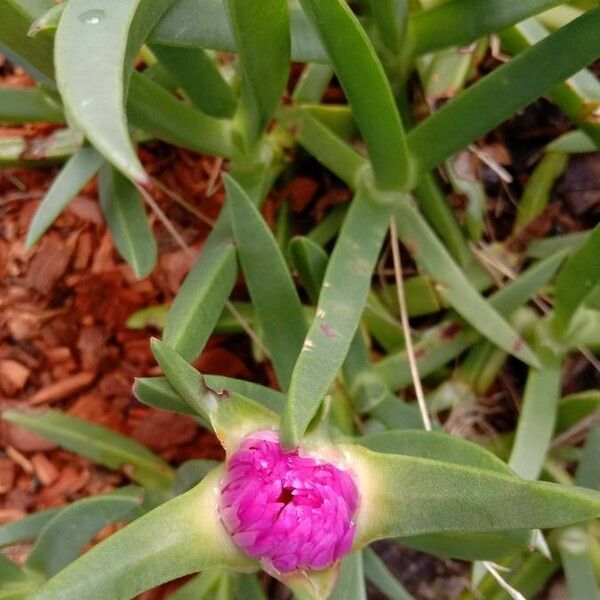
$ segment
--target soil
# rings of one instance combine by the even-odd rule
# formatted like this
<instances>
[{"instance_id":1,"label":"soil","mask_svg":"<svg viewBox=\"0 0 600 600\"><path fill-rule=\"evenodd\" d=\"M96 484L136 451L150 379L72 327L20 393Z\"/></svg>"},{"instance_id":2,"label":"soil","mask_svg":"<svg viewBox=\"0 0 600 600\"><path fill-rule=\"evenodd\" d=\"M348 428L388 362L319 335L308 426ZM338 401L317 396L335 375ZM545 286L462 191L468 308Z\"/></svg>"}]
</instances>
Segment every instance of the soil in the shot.
<instances>
[{"instance_id":1,"label":"soil","mask_svg":"<svg viewBox=\"0 0 600 600\"><path fill-rule=\"evenodd\" d=\"M158 332L129 330L125 321L138 309L172 301L193 261L178 247L157 220L152 223L160 249L159 265L149 277L139 281L118 256L99 209L95 182L88 185L69 206L30 254L24 250L27 228L46 190L57 173L59 167L40 170L17 168L0 169L0 411L12 407L30 410L59 408L71 415L104 425L145 444L175 466L191 458L223 458L218 441L186 417L144 407L131 396L132 378L160 374L149 350L149 339ZM107 491L127 482L126 474L106 470L16 426L2 422L0 454L0 524L14 521L29 513ZM482 140L480 147L499 161L515 177L512 184L503 184L495 172L479 162L476 167L488 190L488 238L503 240L508 234L515 215L514 204L545 142L570 128L567 122L548 102L540 101ZM147 171L209 218L216 219L225 198L220 179L223 161L152 142L140 150ZM598 221L600 210L600 155L575 156L554 191L551 206L526 231L529 238L581 230ZM286 173L264 207L264 215L273 224L280 205L289 199L295 227L304 231L322 217L332 205L348 201L351 193L307 157L295 173ZM467 582L467 565L453 561L443 561L390 544L380 544L377 549L416 599L454 599ZM273 384L269 365L256 364L244 337L214 335L196 364L203 371ZM210 227L166 196L155 191L157 201L192 250L199 253ZM523 373L509 367L497 385L504 391L502 412L508 428L513 424L517 407L505 398L513 396L518 404L523 383ZM599 376L581 356L570 360L564 387L570 392L600 384ZM32 83L23 72L0 59L0 85L22 87ZM32 139L53 129L49 125L0 126L0 137L18 132ZM178 582L140 596L145 599L167 598ZM23 561L29 549L26 545L10 549L12 559ZM465 199L451 197L460 217ZM339 88L330 89L329 99L340 100ZM97 539L110 535L113 529L106 529ZM381 598L372 589L369 598Z\"/></svg>"}]
</instances>

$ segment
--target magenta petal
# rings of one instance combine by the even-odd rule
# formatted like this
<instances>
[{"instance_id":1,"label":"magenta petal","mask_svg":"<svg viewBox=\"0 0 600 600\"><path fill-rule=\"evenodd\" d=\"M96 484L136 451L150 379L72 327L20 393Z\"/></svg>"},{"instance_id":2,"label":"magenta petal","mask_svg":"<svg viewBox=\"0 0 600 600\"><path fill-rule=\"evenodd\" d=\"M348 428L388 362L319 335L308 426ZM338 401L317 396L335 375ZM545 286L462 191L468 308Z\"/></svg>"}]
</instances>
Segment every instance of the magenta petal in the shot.
<instances>
[{"instance_id":1,"label":"magenta petal","mask_svg":"<svg viewBox=\"0 0 600 600\"><path fill-rule=\"evenodd\" d=\"M358 492L350 473L306 456L300 456L298 451L287 452L281 446L276 432L258 432L246 438L239 449L230 459L222 482L219 509L222 522L233 538L234 543L249 555L262 561L264 567L284 573L300 569L327 569L351 550L355 529L352 521L358 505Z\"/></svg>"}]
</instances>

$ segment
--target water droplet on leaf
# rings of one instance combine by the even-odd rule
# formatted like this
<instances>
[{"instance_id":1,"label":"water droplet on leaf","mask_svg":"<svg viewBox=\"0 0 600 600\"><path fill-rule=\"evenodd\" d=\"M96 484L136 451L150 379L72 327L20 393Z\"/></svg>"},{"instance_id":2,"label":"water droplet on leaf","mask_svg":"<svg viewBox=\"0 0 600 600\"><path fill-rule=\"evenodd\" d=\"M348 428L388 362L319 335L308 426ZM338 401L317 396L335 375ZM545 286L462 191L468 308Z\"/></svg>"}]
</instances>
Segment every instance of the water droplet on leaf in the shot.
<instances>
[{"instance_id":1,"label":"water droplet on leaf","mask_svg":"<svg viewBox=\"0 0 600 600\"><path fill-rule=\"evenodd\" d=\"M79 15L78 18L81 22L87 25L97 25L106 18L106 11L99 9L93 9L84 12Z\"/></svg>"}]
</instances>

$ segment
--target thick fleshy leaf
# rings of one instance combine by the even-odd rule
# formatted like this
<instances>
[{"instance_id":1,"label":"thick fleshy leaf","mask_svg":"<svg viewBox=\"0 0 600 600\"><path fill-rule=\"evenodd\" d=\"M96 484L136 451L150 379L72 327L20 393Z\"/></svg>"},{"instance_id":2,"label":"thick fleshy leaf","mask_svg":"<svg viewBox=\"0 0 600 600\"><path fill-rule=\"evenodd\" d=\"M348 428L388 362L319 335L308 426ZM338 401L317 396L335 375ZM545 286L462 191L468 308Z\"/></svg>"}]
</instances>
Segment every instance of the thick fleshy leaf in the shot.
<instances>
[{"instance_id":1,"label":"thick fleshy leaf","mask_svg":"<svg viewBox=\"0 0 600 600\"><path fill-rule=\"evenodd\" d=\"M518 2L507 2L503 0L487 0L484 4L479 0L450 0L428 10L416 12L409 21L409 43L414 54L418 55L453 46L466 46L485 35L500 31L511 25L560 3L560 0L522 0Z\"/></svg>"},{"instance_id":2,"label":"thick fleshy leaf","mask_svg":"<svg viewBox=\"0 0 600 600\"><path fill-rule=\"evenodd\" d=\"M327 600L333 590L339 571L339 565L320 571L297 571L280 576L279 579L292 590L295 600Z\"/></svg>"},{"instance_id":3,"label":"thick fleshy leaf","mask_svg":"<svg viewBox=\"0 0 600 600\"><path fill-rule=\"evenodd\" d=\"M590 389L563 397L559 402L556 429L556 433L561 433L574 426L580 421L587 417L600 408L600 390Z\"/></svg>"},{"instance_id":4,"label":"thick fleshy leaf","mask_svg":"<svg viewBox=\"0 0 600 600\"><path fill-rule=\"evenodd\" d=\"M404 0L399 1L395 0L367 0L367 4L377 28L378 33L385 47L394 53L400 53L402 50L402 44L408 17L408 3Z\"/></svg>"},{"instance_id":5,"label":"thick fleshy leaf","mask_svg":"<svg viewBox=\"0 0 600 600\"><path fill-rule=\"evenodd\" d=\"M141 195L136 186L110 165L106 164L100 171L99 184L99 192L100 204L112 236L115 245L120 254L132 268L138 278L146 277L154 268L157 260L158 248L148 221Z\"/></svg>"},{"instance_id":6,"label":"thick fleshy leaf","mask_svg":"<svg viewBox=\"0 0 600 600\"><path fill-rule=\"evenodd\" d=\"M0 44L5 45L50 80L54 75L52 38L47 32L43 32L33 40L27 36L32 21L42 15L54 6L52 0L4 0L2 6L2 19L0 19Z\"/></svg>"},{"instance_id":7,"label":"thick fleshy leaf","mask_svg":"<svg viewBox=\"0 0 600 600\"><path fill-rule=\"evenodd\" d=\"M164 16L151 34L152 41L166 45L195 48L205 48L229 52L237 52L234 32L228 17L227 0L178 0ZM327 55L312 25L297 5L290 4L291 54L294 61L305 62L328 62Z\"/></svg>"},{"instance_id":8,"label":"thick fleshy leaf","mask_svg":"<svg viewBox=\"0 0 600 600\"><path fill-rule=\"evenodd\" d=\"M69 160L53 182L42 202L38 208L30 225L25 245L27 249L31 249L39 239L47 230L62 211L76 195L98 171L104 161L103 157L90 147L84 147L77 151Z\"/></svg>"},{"instance_id":9,"label":"thick fleshy leaf","mask_svg":"<svg viewBox=\"0 0 600 600\"><path fill-rule=\"evenodd\" d=\"M225 182L228 199L228 207L237 248L242 268L266 345L271 354L271 359L282 389L287 389L296 360L302 348L307 329L307 325L300 300L284 258L274 237L261 215L240 186L232 178L226 177Z\"/></svg>"},{"instance_id":10,"label":"thick fleshy leaf","mask_svg":"<svg viewBox=\"0 0 600 600\"><path fill-rule=\"evenodd\" d=\"M290 117L296 126L296 141L318 160L322 164L329 169L354 189L359 186L361 177L367 165L366 159L309 111L301 107L294 109Z\"/></svg>"},{"instance_id":11,"label":"thick fleshy leaf","mask_svg":"<svg viewBox=\"0 0 600 600\"><path fill-rule=\"evenodd\" d=\"M366 548L363 552L363 558L365 574L368 581L391 600L415 600L408 592L395 578L390 572L386 565L372 549Z\"/></svg>"},{"instance_id":12,"label":"thick fleshy leaf","mask_svg":"<svg viewBox=\"0 0 600 600\"><path fill-rule=\"evenodd\" d=\"M176 79L194 105L207 114L217 118L229 118L233 116L237 107L237 101L230 86L223 78L220 72L216 61L204 49L192 49L153 45L152 50L160 61Z\"/></svg>"},{"instance_id":13,"label":"thick fleshy leaf","mask_svg":"<svg viewBox=\"0 0 600 600\"><path fill-rule=\"evenodd\" d=\"M52 518L62 509L58 508L53 508L40 511L27 516L15 521L0 526L0 547L12 545L17 543L34 539Z\"/></svg>"},{"instance_id":14,"label":"thick fleshy leaf","mask_svg":"<svg viewBox=\"0 0 600 600\"><path fill-rule=\"evenodd\" d=\"M197 485L215 468L219 466L219 461L200 459L195 459L184 462L177 470L176 477L172 487L173 493L179 495L188 491Z\"/></svg>"},{"instance_id":15,"label":"thick fleshy leaf","mask_svg":"<svg viewBox=\"0 0 600 600\"><path fill-rule=\"evenodd\" d=\"M555 425L562 380L563 361L555 358L546 361L541 369L530 369L527 379L513 446L508 464L521 477L525 479L537 479L540 474L550 446Z\"/></svg>"},{"instance_id":16,"label":"thick fleshy leaf","mask_svg":"<svg viewBox=\"0 0 600 600\"><path fill-rule=\"evenodd\" d=\"M53 6L33 21L28 31L28 36L33 38L43 31L51 31L57 28L62 14L66 5L64 2Z\"/></svg>"},{"instance_id":17,"label":"thick fleshy leaf","mask_svg":"<svg viewBox=\"0 0 600 600\"><path fill-rule=\"evenodd\" d=\"M415 351L418 357L419 373L423 378L458 356L470 346L480 339L479 333L465 328L463 322L456 319L447 319L425 332L415 346ZM507 316L541 289L554 275L567 256L563 250L533 265L518 278L490 296L489 304L502 315ZM402 352L389 355L374 365L375 370L392 389L400 389L410 384L411 380L410 370L406 353Z\"/></svg>"},{"instance_id":18,"label":"thick fleshy leaf","mask_svg":"<svg viewBox=\"0 0 600 600\"><path fill-rule=\"evenodd\" d=\"M171 485L174 474L171 468L162 459L140 444L105 427L75 418L56 410L49 410L36 414L13 411L3 413L3 419L26 428L54 441L63 447L88 458L111 469L119 469L127 466L131 468L130 477L142 485L153 488L167 488Z\"/></svg>"},{"instance_id":19,"label":"thick fleshy leaf","mask_svg":"<svg viewBox=\"0 0 600 600\"><path fill-rule=\"evenodd\" d=\"M356 443L378 452L431 459L458 465L469 466L513 477L514 473L505 463L489 452L473 443L443 433L402 430L370 435L357 439ZM526 548L531 539L531 532L524 530L501 532L466 533L460 532L427 534L401 538L397 541L414 548L440 556L444 556L466 560L497 560L517 551Z\"/></svg>"},{"instance_id":20,"label":"thick fleshy leaf","mask_svg":"<svg viewBox=\"0 0 600 600\"><path fill-rule=\"evenodd\" d=\"M318 30L330 57L335 71L350 103L357 123L367 147L377 183L382 189L400 189L410 187L413 169L409 159L405 133L389 82L384 70L366 33L346 3L341 0L301 0L301 4Z\"/></svg>"},{"instance_id":21,"label":"thick fleshy leaf","mask_svg":"<svg viewBox=\"0 0 600 600\"><path fill-rule=\"evenodd\" d=\"M139 401L147 405L196 417L196 412L186 403L165 378L153 377L155 378L137 378L134 387L134 393ZM243 380L211 375L204 375L206 383L211 389L219 391L228 390L235 392L263 405L277 413L281 413L285 407L286 396L280 392L264 386Z\"/></svg>"},{"instance_id":22,"label":"thick fleshy leaf","mask_svg":"<svg viewBox=\"0 0 600 600\"><path fill-rule=\"evenodd\" d=\"M495 127L516 112L591 63L600 56L600 38L597 33L600 22L600 9L592 9L579 18L549 36L496 70L459 95L409 133L408 142L411 154L423 173L438 164L455 152ZM472 118L473 113L480 116L476 119ZM505 100L498 103L500 97Z\"/></svg>"},{"instance_id":23,"label":"thick fleshy leaf","mask_svg":"<svg viewBox=\"0 0 600 600\"><path fill-rule=\"evenodd\" d=\"M548 93L550 98L570 119L590 136L595 142L597 150L600 145L600 124L594 114L595 109L600 101L600 83L594 73L587 69L583 69L570 77L564 82L552 88ZM531 18L501 33L502 47L511 53L520 53L547 37L550 33L537 19Z\"/></svg>"},{"instance_id":24,"label":"thick fleshy leaf","mask_svg":"<svg viewBox=\"0 0 600 600\"><path fill-rule=\"evenodd\" d=\"M67 110L82 129L89 140L107 159L132 180L144 184L148 182L148 178L136 154L129 136L125 112L127 91L135 56L148 34L174 0L108 0L100 6L93 0L72 0L67 5L62 15L56 35L55 54L57 83Z\"/></svg>"},{"instance_id":25,"label":"thick fleshy leaf","mask_svg":"<svg viewBox=\"0 0 600 600\"><path fill-rule=\"evenodd\" d=\"M24 122L35 122L40 121L54 123L64 123L65 119L59 104L53 101L43 89L32 89L0 88L0 123L13 123L20 124Z\"/></svg>"},{"instance_id":26,"label":"thick fleshy leaf","mask_svg":"<svg viewBox=\"0 0 600 600\"><path fill-rule=\"evenodd\" d=\"M440 295L467 321L478 331L507 352L533 366L539 366L539 360L522 338L504 318L487 302L481 297L418 212L409 201L399 203L395 210L400 238L409 246L415 259L436 282Z\"/></svg>"},{"instance_id":27,"label":"thick fleshy leaf","mask_svg":"<svg viewBox=\"0 0 600 600\"><path fill-rule=\"evenodd\" d=\"M179 588L175 593L171 595L170 600L207 600L215 598L215 593L218 586L223 575L223 569L207 569Z\"/></svg>"},{"instance_id":28,"label":"thick fleshy leaf","mask_svg":"<svg viewBox=\"0 0 600 600\"><path fill-rule=\"evenodd\" d=\"M39 136L32 139L25 136L11 136L0 138L0 166L10 166L14 165L35 167L64 162L80 149L83 143L83 138L79 133L70 129L59 129L45 136Z\"/></svg>"},{"instance_id":29,"label":"thick fleshy leaf","mask_svg":"<svg viewBox=\"0 0 600 600\"><path fill-rule=\"evenodd\" d=\"M267 2L260 0L227 0L231 23L235 38L243 75L242 92L242 100L245 111L244 120L244 133L250 142L254 142L265 129L279 103L287 82L290 65L290 45L289 4L288 0L271 0Z\"/></svg>"},{"instance_id":30,"label":"thick fleshy leaf","mask_svg":"<svg viewBox=\"0 0 600 600\"><path fill-rule=\"evenodd\" d=\"M86 544L101 530L108 525L126 519L143 501L143 492L140 488L126 487L98 496L93 496L72 504L59 512L42 530L26 561L26 567L42 574L47 578L54 575L76 559Z\"/></svg>"},{"instance_id":31,"label":"thick fleshy leaf","mask_svg":"<svg viewBox=\"0 0 600 600\"><path fill-rule=\"evenodd\" d=\"M31 593L44 581L34 573L26 572L18 567L4 555L0 553L0 600L21 600L30 597Z\"/></svg>"},{"instance_id":32,"label":"thick fleshy leaf","mask_svg":"<svg viewBox=\"0 0 600 600\"><path fill-rule=\"evenodd\" d=\"M555 307L553 323L556 330L559 334L565 333L576 310L600 281L600 262L598 258L600 254L600 225L598 225L582 245L567 261L557 277L555 292Z\"/></svg>"},{"instance_id":33,"label":"thick fleshy leaf","mask_svg":"<svg viewBox=\"0 0 600 600\"><path fill-rule=\"evenodd\" d=\"M366 584L365 582L362 552L355 552L343 560L335 587L329 597L329 600L367 600Z\"/></svg>"},{"instance_id":34,"label":"thick fleshy leaf","mask_svg":"<svg viewBox=\"0 0 600 600\"><path fill-rule=\"evenodd\" d=\"M217 513L217 489L223 470L219 468L211 473L194 489L164 504L130 524L88 552L54 577L33 596L32 600L85 600L129 599L164 582L212 567L222 566L238 570L252 570L257 564L247 558L234 546Z\"/></svg>"},{"instance_id":35,"label":"thick fleshy leaf","mask_svg":"<svg viewBox=\"0 0 600 600\"><path fill-rule=\"evenodd\" d=\"M228 389L214 390L208 386L203 376L170 347L154 338L151 345L153 353L164 372L168 381L179 394L197 414L210 423L225 448L235 447L243 436L260 429L273 429L277 424L277 414L260 404Z\"/></svg>"},{"instance_id":36,"label":"thick fleshy leaf","mask_svg":"<svg viewBox=\"0 0 600 600\"><path fill-rule=\"evenodd\" d=\"M570 488L542 482L531 482L481 469L421 458L376 453L356 446L341 445L358 480L362 495L362 509L358 514L355 547L359 548L377 539L388 537L403 537L428 533L455 532L488 532L515 529L550 528L600 517L600 494L576 487Z\"/></svg>"},{"instance_id":37,"label":"thick fleshy leaf","mask_svg":"<svg viewBox=\"0 0 600 600\"><path fill-rule=\"evenodd\" d=\"M316 317L310 328L294 370L290 386L288 403L282 426L282 438L286 444L295 445L308 426L341 367L360 320L366 302L372 274L388 228L393 199L398 196L376 191L366 184L359 188L347 215L336 245L328 264L318 303Z\"/></svg>"},{"instance_id":38,"label":"thick fleshy leaf","mask_svg":"<svg viewBox=\"0 0 600 600\"><path fill-rule=\"evenodd\" d=\"M140 72L133 71L127 105L129 118L132 124L149 134L169 143L198 152L226 157L230 157L232 153L231 135L232 129L232 121L213 118L205 114L188 103L180 101L167 90Z\"/></svg>"}]
</instances>

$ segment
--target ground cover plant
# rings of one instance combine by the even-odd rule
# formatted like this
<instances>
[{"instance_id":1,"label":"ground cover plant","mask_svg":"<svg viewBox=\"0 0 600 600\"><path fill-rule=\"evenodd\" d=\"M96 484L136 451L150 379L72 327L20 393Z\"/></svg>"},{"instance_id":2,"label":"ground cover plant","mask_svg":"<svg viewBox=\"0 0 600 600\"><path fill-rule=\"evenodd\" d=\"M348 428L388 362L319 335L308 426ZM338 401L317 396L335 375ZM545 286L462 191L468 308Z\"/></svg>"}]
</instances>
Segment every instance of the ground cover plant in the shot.
<instances>
[{"instance_id":1,"label":"ground cover plant","mask_svg":"<svg viewBox=\"0 0 600 600\"><path fill-rule=\"evenodd\" d=\"M576 232L564 235L549 222L553 186L578 156L595 156L600 139L600 86L592 67L600 55L600 10L590 2L462 0L408 2L400 0L104 0L0 0L0 51L38 82L32 89L0 88L1 123L46 122L58 126L34 141L18 133L0 138L0 165L63 166L30 221L25 246L31 251L83 187L96 177L100 207L118 252L140 279L155 270L159 249L145 208L186 254L190 246L156 199L160 192L211 229L174 302L136 312L129 324L161 330L151 349L163 375L136 379L133 393L142 404L190 416L220 440L225 461L191 460L175 467L127 436L56 410L4 410L2 420L39 434L99 464L128 474L132 484L0 526L1 546L34 541L23 565L0 555L0 599L126 599L183 576L194 575L171 598L267 598L281 582L297 598L367 598L367 580L387 598L411 598L371 545L383 538L431 555L471 562L471 576L462 598L532 597L562 568L571 598L598 598L599 432L595 425L600 405L594 377L575 394L561 395L569 361L580 355L597 371L600 342L600 232L596 208L582 210ZM222 160L225 203L214 222L148 172L138 153L155 140ZM562 134L536 149L521 190L484 136L540 98L569 121ZM273 219L261 211L271 190L307 167L353 195L310 222L284 202ZM261 382L198 371L194 366L215 331L245 337L255 362L269 365ZM491 436L479 402L508 370L522 388L516 425ZM519 191L509 224L490 225L484 171L508 194ZM92 549L86 547L108 524L128 523ZM449 199L460 198L459 220Z\"/></svg>"}]
</instances>

